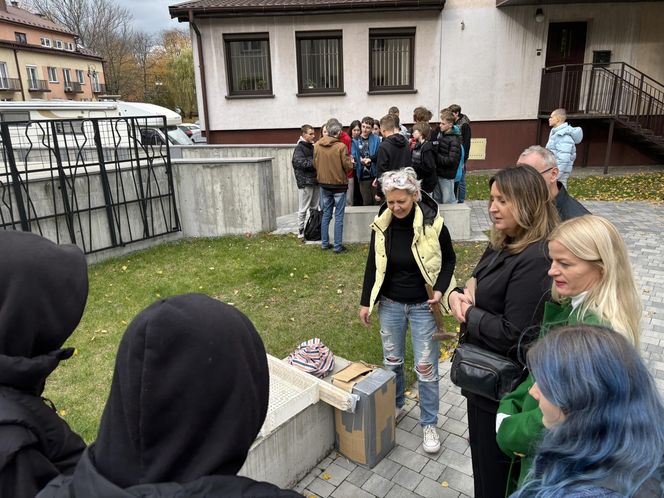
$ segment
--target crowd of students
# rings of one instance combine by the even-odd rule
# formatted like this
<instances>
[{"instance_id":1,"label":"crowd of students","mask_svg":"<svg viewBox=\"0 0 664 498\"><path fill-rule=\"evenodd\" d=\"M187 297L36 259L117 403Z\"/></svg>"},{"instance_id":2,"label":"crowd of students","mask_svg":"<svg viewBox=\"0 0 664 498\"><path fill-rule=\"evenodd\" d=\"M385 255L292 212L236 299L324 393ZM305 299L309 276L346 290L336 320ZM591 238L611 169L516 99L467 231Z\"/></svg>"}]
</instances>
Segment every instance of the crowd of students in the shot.
<instances>
[{"instance_id":1,"label":"crowd of students","mask_svg":"<svg viewBox=\"0 0 664 498\"><path fill-rule=\"evenodd\" d=\"M320 127L320 136L317 142L315 128L304 124L292 160L299 191L298 222L299 236L303 237L307 212L322 203L320 188L346 193L344 207L335 202L341 214L345 206L378 204L384 200L378 180L383 173L407 167L413 167L419 178L423 180L423 190L429 194L439 203L463 203L465 199L465 175L471 137L470 119L461 112L461 107L454 104L440 111L440 125L430 123L433 113L424 107L416 107L413 112L413 125L410 131L401 123L399 109L393 106L380 120L367 116L351 122L347 133L342 129L337 136L329 138L329 125L340 124L334 117ZM319 181L317 164L314 160L314 143L339 141L345 145L353 167L347 171L344 184L332 186Z\"/></svg>"}]
</instances>

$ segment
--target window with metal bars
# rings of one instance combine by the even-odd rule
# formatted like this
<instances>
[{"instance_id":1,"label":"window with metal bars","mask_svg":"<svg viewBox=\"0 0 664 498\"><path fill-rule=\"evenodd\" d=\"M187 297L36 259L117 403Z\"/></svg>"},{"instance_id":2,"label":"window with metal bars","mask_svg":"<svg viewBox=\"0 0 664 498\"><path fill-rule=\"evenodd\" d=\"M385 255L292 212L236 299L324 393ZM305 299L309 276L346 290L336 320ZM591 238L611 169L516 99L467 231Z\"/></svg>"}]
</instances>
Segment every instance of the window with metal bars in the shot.
<instances>
[{"instance_id":1,"label":"window with metal bars","mask_svg":"<svg viewBox=\"0 0 664 498\"><path fill-rule=\"evenodd\" d=\"M399 28L395 29L370 29L369 34L369 91L397 91L414 89L414 52L415 28Z\"/></svg>"},{"instance_id":2,"label":"window with metal bars","mask_svg":"<svg viewBox=\"0 0 664 498\"><path fill-rule=\"evenodd\" d=\"M343 93L343 66L342 31L336 31L296 32L296 45L298 80L298 94L333 93Z\"/></svg>"},{"instance_id":3,"label":"window with metal bars","mask_svg":"<svg viewBox=\"0 0 664 498\"><path fill-rule=\"evenodd\" d=\"M228 94L232 96L272 95L272 87L269 42L268 33L252 33L248 34L230 34L224 35L228 88Z\"/></svg>"}]
</instances>

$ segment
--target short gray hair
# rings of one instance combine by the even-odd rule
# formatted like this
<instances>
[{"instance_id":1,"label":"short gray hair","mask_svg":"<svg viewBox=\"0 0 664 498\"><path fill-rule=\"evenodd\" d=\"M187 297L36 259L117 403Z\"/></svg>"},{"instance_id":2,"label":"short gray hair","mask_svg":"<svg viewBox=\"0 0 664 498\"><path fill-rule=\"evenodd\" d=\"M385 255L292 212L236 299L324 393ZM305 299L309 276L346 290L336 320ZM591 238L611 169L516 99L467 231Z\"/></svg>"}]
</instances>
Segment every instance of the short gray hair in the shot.
<instances>
[{"instance_id":1,"label":"short gray hair","mask_svg":"<svg viewBox=\"0 0 664 498\"><path fill-rule=\"evenodd\" d=\"M342 126L340 122L336 119L332 118L327 121L326 127L330 136L334 137L338 136L342 128Z\"/></svg>"},{"instance_id":2,"label":"short gray hair","mask_svg":"<svg viewBox=\"0 0 664 498\"><path fill-rule=\"evenodd\" d=\"M382 174L379 180L384 193L390 192L396 189L405 190L412 195L416 195L416 200L421 200L421 181L417 179L417 175L414 169L410 167L407 167L397 170L388 171Z\"/></svg>"},{"instance_id":3,"label":"short gray hair","mask_svg":"<svg viewBox=\"0 0 664 498\"><path fill-rule=\"evenodd\" d=\"M552 114L558 116L563 122L567 120L567 114L566 109L562 108L558 108L553 111Z\"/></svg>"},{"instance_id":4,"label":"short gray hair","mask_svg":"<svg viewBox=\"0 0 664 498\"><path fill-rule=\"evenodd\" d=\"M557 164L555 156L552 152L544 147L538 145L534 145L527 148L521 153L519 157L521 158L531 154L538 154L543 160L545 164L547 169L557 168Z\"/></svg>"}]
</instances>

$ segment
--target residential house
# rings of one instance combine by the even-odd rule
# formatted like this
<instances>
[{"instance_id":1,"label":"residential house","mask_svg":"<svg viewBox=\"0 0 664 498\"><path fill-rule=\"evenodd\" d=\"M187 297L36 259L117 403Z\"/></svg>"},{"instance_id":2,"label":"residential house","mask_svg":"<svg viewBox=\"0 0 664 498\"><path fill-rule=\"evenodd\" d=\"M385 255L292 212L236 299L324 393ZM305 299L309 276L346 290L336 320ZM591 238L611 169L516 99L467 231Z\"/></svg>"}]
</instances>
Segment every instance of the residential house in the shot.
<instances>
[{"instance_id":1,"label":"residential house","mask_svg":"<svg viewBox=\"0 0 664 498\"><path fill-rule=\"evenodd\" d=\"M368 114L379 119L393 105L399 106L403 122L412 122L412 110L421 104L434 111L434 121L439 110L455 102L471 118L474 142L471 152L471 168L495 168L513 164L523 148L536 143L545 144L548 131L546 119L553 108L567 106L572 123L584 127L585 140L578 148L577 164L598 165L608 161L607 149L611 150L611 164L649 164L664 156L664 86L657 81L664 81L664 40L660 27L664 22L664 2L616 1L612 2L559 0L549 3L538 0L196 0L169 6L171 16L190 24L195 60L198 107L209 143L293 143L297 138L300 124L307 123L318 126L333 115L345 125Z\"/></svg>"},{"instance_id":2,"label":"residential house","mask_svg":"<svg viewBox=\"0 0 664 498\"><path fill-rule=\"evenodd\" d=\"M9 3L5 0L0 0L0 100L68 99L73 100L92 100L105 92L102 57L77 44L77 35L66 28L19 7L16 1Z\"/></svg>"}]
</instances>

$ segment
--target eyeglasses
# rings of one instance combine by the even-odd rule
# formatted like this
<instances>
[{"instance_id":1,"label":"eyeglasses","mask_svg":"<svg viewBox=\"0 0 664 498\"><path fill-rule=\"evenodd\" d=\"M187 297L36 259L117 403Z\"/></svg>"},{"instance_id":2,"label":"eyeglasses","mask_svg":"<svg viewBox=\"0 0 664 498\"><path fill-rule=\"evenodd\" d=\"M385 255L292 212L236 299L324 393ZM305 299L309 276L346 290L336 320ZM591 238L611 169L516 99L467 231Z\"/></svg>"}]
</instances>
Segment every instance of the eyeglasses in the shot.
<instances>
[{"instance_id":1,"label":"eyeglasses","mask_svg":"<svg viewBox=\"0 0 664 498\"><path fill-rule=\"evenodd\" d=\"M542 171L540 171L540 174L544 174L551 170L555 168L556 167L550 167Z\"/></svg>"}]
</instances>

